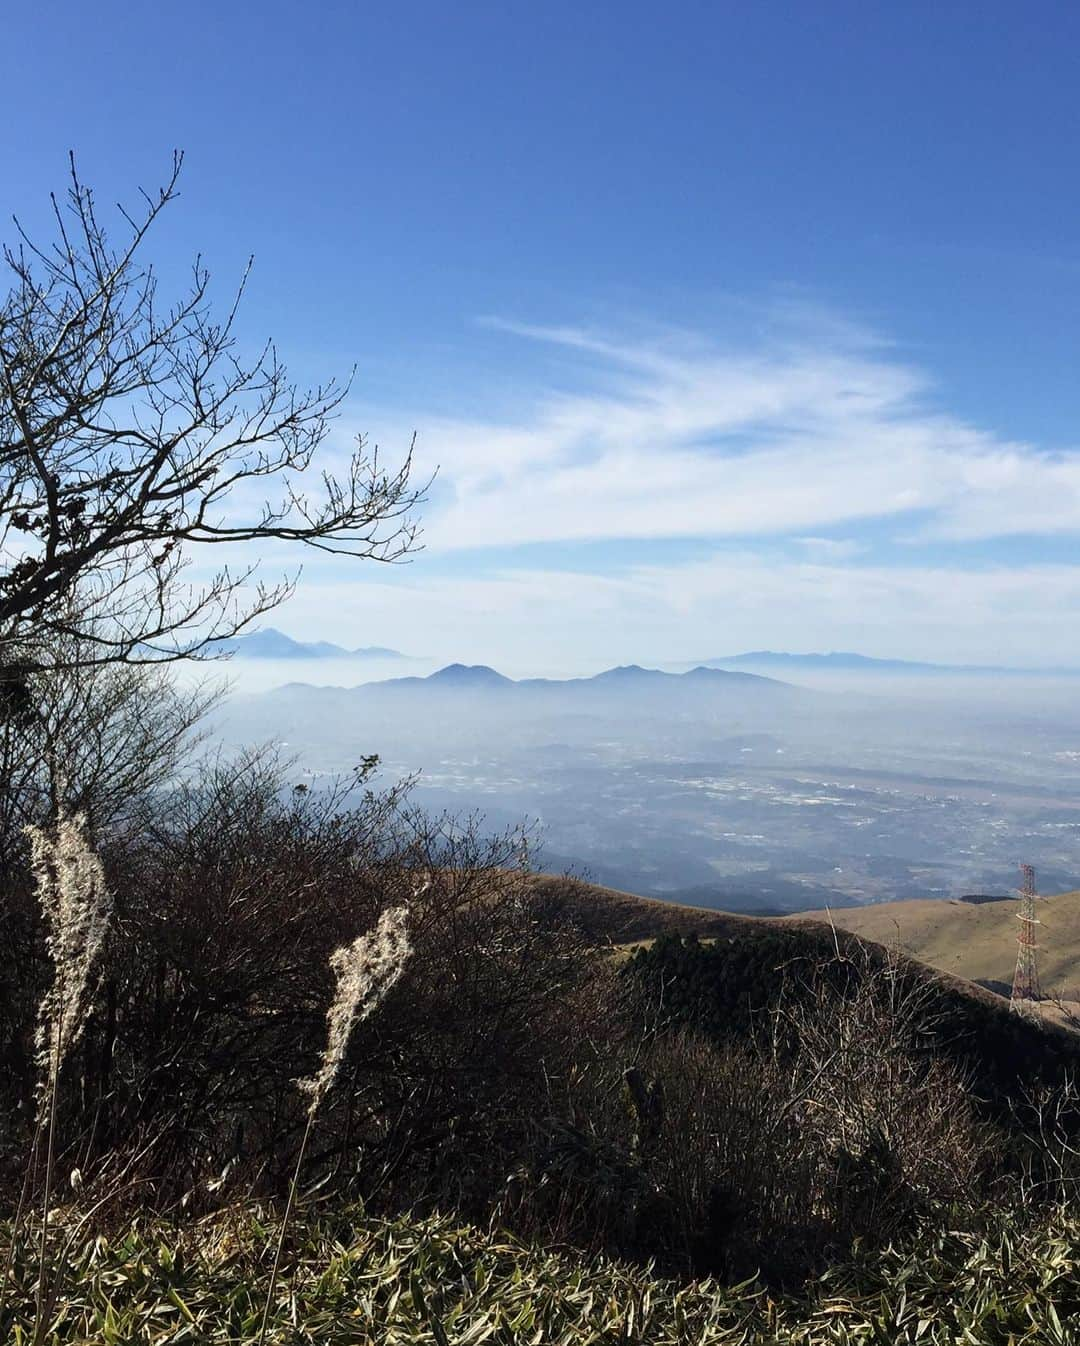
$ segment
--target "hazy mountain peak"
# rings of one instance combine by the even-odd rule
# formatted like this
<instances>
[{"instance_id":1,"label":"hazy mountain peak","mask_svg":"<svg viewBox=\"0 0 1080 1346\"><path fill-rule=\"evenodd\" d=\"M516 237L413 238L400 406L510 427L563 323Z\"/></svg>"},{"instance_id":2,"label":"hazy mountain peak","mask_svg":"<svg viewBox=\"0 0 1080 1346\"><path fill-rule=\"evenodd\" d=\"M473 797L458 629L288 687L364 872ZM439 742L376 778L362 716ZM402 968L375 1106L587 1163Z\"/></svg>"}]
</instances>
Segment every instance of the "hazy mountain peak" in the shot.
<instances>
[{"instance_id":1,"label":"hazy mountain peak","mask_svg":"<svg viewBox=\"0 0 1080 1346\"><path fill-rule=\"evenodd\" d=\"M733 680L743 683L750 683L780 687L792 686L775 678L759 674L703 664L699 664L683 673L682 677L698 681L708 681Z\"/></svg>"},{"instance_id":2,"label":"hazy mountain peak","mask_svg":"<svg viewBox=\"0 0 1080 1346\"><path fill-rule=\"evenodd\" d=\"M483 665L466 665L459 663L453 663L433 673L425 680L429 683L438 683L465 686L488 687L510 685L511 680L489 666Z\"/></svg>"},{"instance_id":3,"label":"hazy mountain peak","mask_svg":"<svg viewBox=\"0 0 1080 1346\"><path fill-rule=\"evenodd\" d=\"M805 653L757 650L729 656L713 658L703 661L705 667L771 667L783 669L910 673L1003 673L1017 670L981 665L944 665L893 658L880 658L849 651L809 652Z\"/></svg>"},{"instance_id":4,"label":"hazy mountain peak","mask_svg":"<svg viewBox=\"0 0 1080 1346\"><path fill-rule=\"evenodd\" d=\"M667 676L658 670L645 668L636 664L617 666L595 675L594 680L602 679L613 680L617 679L628 680L663 677Z\"/></svg>"},{"instance_id":5,"label":"hazy mountain peak","mask_svg":"<svg viewBox=\"0 0 1080 1346\"><path fill-rule=\"evenodd\" d=\"M327 641L300 642L271 626L260 630L240 635L219 643L216 647L219 652L232 654L238 658L281 659L367 658L406 658L399 651L377 646L349 649Z\"/></svg>"}]
</instances>

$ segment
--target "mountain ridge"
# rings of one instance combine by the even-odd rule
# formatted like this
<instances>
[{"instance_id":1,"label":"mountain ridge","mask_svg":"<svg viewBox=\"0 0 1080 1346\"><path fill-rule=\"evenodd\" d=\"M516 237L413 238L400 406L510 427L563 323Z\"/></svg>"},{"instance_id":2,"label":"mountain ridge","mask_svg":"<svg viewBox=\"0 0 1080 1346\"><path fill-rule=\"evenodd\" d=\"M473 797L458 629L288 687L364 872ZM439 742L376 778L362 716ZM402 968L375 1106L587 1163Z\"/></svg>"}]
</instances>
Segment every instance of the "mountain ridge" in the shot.
<instances>
[{"instance_id":1,"label":"mountain ridge","mask_svg":"<svg viewBox=\"0 0 1080 1346\"><path fill-rule=\"evenodd\" d=\"M530 885L550 902L573 913L584 928L623 951L670 935L730 943L774 930L849 936L908 960L975 1002L1006 1015L1016 951L1016 897L994 897L975 904L962 898L909 899L849 908L826 908L782 915L759 914L677 903L586 881L569 874L536 873ZM1037 900L1046 947L1041 950L1043 997L1038 1018L1044 1031L1076 1033L1080 1018L1080 891L1069 891Z\"/></svg>"},{"instance_id":2,"label":"mountain ridge","mask_svg":"<svg viewBox=\"0 0 1080 1346\"><path fill-rule=\"evenodd\" d=\"M652 689L664 687L709 685L804 693L806 689L782 680L758 674L697 666L682 673L675 673L633 665L620 666L585 677L563 678L510 678L487 665L468 665L453 662L427 675L413 675L375 680L336 690L354 692L384 690L388 691L427 688L455 691L535 691L568 689ZM312 683L292 682L284 685L290 688L317 687Z\"/></svg>"},{"instance_id":3,"label":"mountain ridge","mask_svg":"<svg viewBox=\"0 0 1080 1346\"><path fill-rule=\"evenodd\" d=\"M1024 667L977 664L947 664L870 656L851 651L807 652L803 653L766 650L756 650L728 656L713 657L697 661L698 665L708 668L744 666L798 669L809 671L852 671L874 673L936 674L1024 676L1079 676L1080 669L1065 667Z\"/></svg>"},{"instance_id":4,"label":"mountain ridge","mask_svg":"<svg viewBox=\"0 0 1080 1346\"><path fill-rule=\"evenodd\" d=\"M826 921L851 933L888 946L895 945L918 961L969 981L1007 990L1011 983L1016 961L1017 902L1014 895L974 902L956 898L910 899L851 907L805 911L779 918L786 923ZM1045 995L1067 992L1066 999L1073 999L1080 983L1080 890L1039 897L1036 908L1040 921L1038 958Z\"/></svg>"},{"instance_id":5,"label":"mountain ridge","mask_svg":"<svg viewBox=\"0 0 1080 1346\"><path fill-rule=\"evenodd\" d=\"M389 658L402 660L411 657L393 649L375 646L349 649L327 641L304 642L296 640L275 628L270 627L257 631L237 636L218 642L215 649L238 658L271 659L326 659L331 658L362 659Z\"/></svg>"}]
</instances>

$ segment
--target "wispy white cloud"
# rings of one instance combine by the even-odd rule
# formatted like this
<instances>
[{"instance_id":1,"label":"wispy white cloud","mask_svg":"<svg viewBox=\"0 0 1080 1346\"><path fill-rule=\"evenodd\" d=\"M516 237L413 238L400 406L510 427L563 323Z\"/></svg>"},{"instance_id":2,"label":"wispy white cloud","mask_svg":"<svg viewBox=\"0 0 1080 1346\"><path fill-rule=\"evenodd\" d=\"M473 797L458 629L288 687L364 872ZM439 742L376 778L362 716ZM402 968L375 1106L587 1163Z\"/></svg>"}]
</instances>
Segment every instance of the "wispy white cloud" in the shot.
<instances>
[{"instance_id":1,"label":"wispy white cloud","mask_svg":"<svg viewBox=\"0 0 1080 1346\"><path fill-rule=\"evenodd\" d=\"M441 659L491 662L510 672L585 672L620 662L670 663L750 648L854 648L873 654L960 661L1013 662L1080 663L1080 565L985 564L992 547L968 553L962 543L1013 536L1080 533L1080 453L1009 440L943 412L929 379L887 345L843 323L806 322L798 339L780 322L753 349L717 349L698 335L669 332L658 338L497 322L508 341L540 342L559 359L541 361L548 383L522 396L514 412L487 419L420 418L420 472L439 462L441 474L424 513L426 552L408 572L337 575L315 565L282 623L298 635L389 645ZM357 417L390 444L405 441L399 418L368 414ZM527 564L491 549L533 543ZM693 547L652 545L691 538ZM570 551L568 541L598 544Z\"/></svg>"},{"instance_id":2,"label":"wispy white cloud","mask_svg":"<svg viewBox=\"0 0 1080 1346\"><path fill-rule=\"evenodd\" d=\"M866 550L865 544L848 539L813 537L801 537L793 540L801 548L810 561L834 562L858 555Z\"/></svg>"},{"instance_id":3,"label":"wispy white cloud","mask_svg":"<svg viewBox=\"0 0 1080 1346\"><path fill-rule=\"evenodd\" d=\"M650 342L564 327L550 328L499 322L508 339L542 341L574 359L588 355L588 374L577 368L578 391L536 391L514 416L490 420L420 420L421 461L440 465L440 486L427 512L427 542L434 551L586 539L759 537L826 530L860 520L884 520L897 537L971 539L1021 534L1080 531L1080 455L1007 440L935 409L927 376L901 362L887 348L842 327L823 325L815 341L784 337L749 352L715 350L693 335Z\"/></svg>"}]
</instances>

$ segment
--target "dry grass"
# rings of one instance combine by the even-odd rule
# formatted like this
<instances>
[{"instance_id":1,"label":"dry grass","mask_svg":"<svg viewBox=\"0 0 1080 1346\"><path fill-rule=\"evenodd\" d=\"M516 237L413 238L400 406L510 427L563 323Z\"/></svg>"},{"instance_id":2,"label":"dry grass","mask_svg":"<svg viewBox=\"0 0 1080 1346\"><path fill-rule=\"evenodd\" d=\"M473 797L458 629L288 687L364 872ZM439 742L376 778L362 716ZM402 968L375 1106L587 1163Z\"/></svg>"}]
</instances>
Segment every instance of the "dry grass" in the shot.
<instances>
[{"instance_id":1,"label":"dry grass","mask_svg":"<svg viewBox=\"0 0 1080 1346\"><path fill-rule=\"evenodd\" d=\"M665 902L565 877L537 874L529 882L551 900L563 903L600 938L626 948L649 943L664 934L697 935L703 939L725 938L761 926L832 923L840 929L891 948L895 946L918 961L969 983L1011 985L1016 958L1016 901L1007 900L977 904L945 899L922 899L874 904L866 907L811 911L788 917L756 917ZM1045 994L1076 1001L1080 982L1080 894L1080 889L1038 900L1041 978Z\"/></svg>"},{"instance_id":2,"label":"dry grass","mask_svg":"<svg viewBox=\"0 0 1080 1346\"><path fill-rule=\"evenodd\" d=\"M530 887L546 900L563 908L584 928L601 940L627 946L645 943L664 934L695 935L704 938L725 937L758 924L760 918L751 917L644 897L566 876L535 874L529 877Z\"/></svg>"},{"instance_id":3,"label":"dry grass","mask_svg":"<svg viewBox=\"0 0 1080 1346\"><path fill-rule=\"evenodd\" d=\"M920 899L824 912L811 912L783 919L787 923L831 918L839 928L890 947L896 942L903 951L937 969L972 982L1011 984L1016 960L1017 901L1013 900L975 904L954 900ZM1046 994L1080 986L1080 890L1038 900L1041 981Z\"/></svg>"},{"instance_id":4,"label":"dry grass","mask_svg":"<svg viewBox=\"0 0 1080 1346\"><path fill-rule=\"evenodd\" d=\"M637 948L647 948L664 935L698 936L704 944L774 929L812 926L827 930L832 926L906 955L945 976L949 986L990 1007L999 1004L1002 991L1011 983L1016 957L1016 901L972 904L954 900L929 899L877 904L864 908L812 911L786 917L757 917L665 902L563 876L536 874L528 879L533 888L564 907L600 943L610 943L620 964ZM1039 913L1044 925L1040 958L1044 995L1055 998L1040 1006L1041 1016L1048 1025L1076 1030L1080 1015L1080 890L1040 900Z\"/></svg>"},{"instance_id":5,"label":"dry grass","mask_svg":"<svg viewBox=\"0 0 1080 1346\"><path fill-rule=\"evenodd\" d=\"M625 949L648 944L665 934L696 935L705 940L726 938L764 927L831 923L840 929L890 948L896 947L918 961L968 983L1011 985L1016 957L1016 901L1010 900L977 904L941 899L922 899L875 904L866 907L811 911L788 917L756 917L665 902L565 877L537 874L529 882L549 899L563 904L600 939ZM1044 993L1068 1000L1080 999L1080 894L1080 890L1039 899L1040 970Z\"/></svg>"}]
</instances>

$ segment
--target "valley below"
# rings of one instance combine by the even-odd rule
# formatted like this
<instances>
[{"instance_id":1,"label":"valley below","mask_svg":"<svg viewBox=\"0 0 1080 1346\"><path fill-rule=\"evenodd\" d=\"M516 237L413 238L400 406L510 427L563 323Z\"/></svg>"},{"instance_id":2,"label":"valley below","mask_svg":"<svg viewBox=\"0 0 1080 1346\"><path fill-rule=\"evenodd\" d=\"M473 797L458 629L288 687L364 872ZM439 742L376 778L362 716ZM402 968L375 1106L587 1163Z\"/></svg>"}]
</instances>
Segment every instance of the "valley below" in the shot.
<instances>
[{"instance_id":1,"label":"valley below","mask_svg":"<svg viewBox=\"0 0 1080 1346\"><path fill-rule=\"evenodd\" d=\"M1064 891L1080 884L1080 724L1071 681L917 679L792 685L776 679L700 669L680 676L630 667L583 679L510 681L489 670L453 666L432 676L394 679L343 688L301 682L231 697L217 714L222 736L228 743L271 743L294 761L298 779L310 783L347 771L367 753L379 753L384 780L416 776L415 800L433 811L482 812L489 828L511 828L528 821L536 863L611 886L676 902L761 914L1012 891L1020 861L1036 864L1043 892Z\"/></svg>"}]
</instances>

